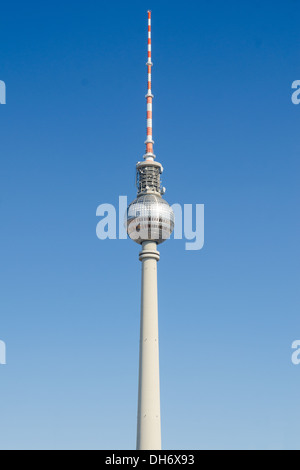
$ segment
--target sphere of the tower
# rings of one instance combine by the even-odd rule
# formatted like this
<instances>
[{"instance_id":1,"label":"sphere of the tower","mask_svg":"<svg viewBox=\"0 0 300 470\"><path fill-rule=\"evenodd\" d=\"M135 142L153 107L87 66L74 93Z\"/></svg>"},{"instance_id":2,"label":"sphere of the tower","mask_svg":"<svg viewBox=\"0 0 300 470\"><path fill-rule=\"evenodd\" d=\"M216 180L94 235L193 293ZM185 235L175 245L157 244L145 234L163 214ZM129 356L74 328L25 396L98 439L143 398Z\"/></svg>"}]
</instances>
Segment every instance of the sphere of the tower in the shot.
<instances>
[{"instance_id":1,"label":"sphere of the tower","mask_svg":"<svg viewBox=\"0 0 300 470\"><path fill-rule=\"evenodd\" d=\"M145 241L154 241L159 244L169 238L174 228L174 212L168 203L161 197L155 194L144 194L146 195L141 195L130 204L127 210L127 231L130 238L137 243L141 244Z\"/></svg>"}]
</instances>

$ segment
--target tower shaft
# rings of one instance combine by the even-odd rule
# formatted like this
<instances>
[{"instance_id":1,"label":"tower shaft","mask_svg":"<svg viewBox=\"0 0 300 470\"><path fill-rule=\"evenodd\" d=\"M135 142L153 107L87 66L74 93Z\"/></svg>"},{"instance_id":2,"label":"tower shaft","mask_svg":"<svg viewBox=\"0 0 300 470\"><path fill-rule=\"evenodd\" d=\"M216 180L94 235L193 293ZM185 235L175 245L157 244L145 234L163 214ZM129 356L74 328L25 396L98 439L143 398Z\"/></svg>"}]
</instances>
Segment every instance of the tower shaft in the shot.
<instances>
[{"instance_id":1,"label":"tower shaft","mask_svg":"<svg viewBox=\"0 0 300 470\"><path fill-rule=\"evenodd\" d=\"M138 399L137 447L137 450L161 450L161 429L160 406L159 352L158 321L157 273L157 263L160 256L158 251L156 242L151 241L147 241L142 243L142 250L140 254L140 258L142 265L141 317L140 336L139 386Z\"/></svg>"}]
</instances>

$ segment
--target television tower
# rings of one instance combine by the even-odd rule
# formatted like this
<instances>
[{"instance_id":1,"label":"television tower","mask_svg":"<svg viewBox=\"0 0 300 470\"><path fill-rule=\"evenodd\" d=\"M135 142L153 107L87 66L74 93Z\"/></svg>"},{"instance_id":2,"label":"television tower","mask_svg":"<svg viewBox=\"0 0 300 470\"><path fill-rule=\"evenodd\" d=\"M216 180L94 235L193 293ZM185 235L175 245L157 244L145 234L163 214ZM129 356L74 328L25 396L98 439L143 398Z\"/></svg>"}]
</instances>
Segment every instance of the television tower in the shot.
<instances>
[{"instance_id":1,"label":"television tower","mask_svg":"<svg viewBox=\"0 0 300 470\"><path fill-rule=\"evenodd\" d=\"M138 403L137 432L137 450L161 450L160 393L159 368L158 314L157 283L157 263L161 257L156 246L169 238L174 228L174 214L170 206L162 197L166 189L161 186L162 165L155 161L155 156L153 152L152 121L152 104L153 100L152 89L151 21L151 12L148 10L148 59L147 63L148 73L148 89L146 97L147 103L147 127L146 152L144 156L144 161L137 163L136 168L137 197L129 206L127 212L127 231L130 238L143 247L138 257L142 263L141 310L140 341L139 380Z\"/></svg>"}]
</instances>

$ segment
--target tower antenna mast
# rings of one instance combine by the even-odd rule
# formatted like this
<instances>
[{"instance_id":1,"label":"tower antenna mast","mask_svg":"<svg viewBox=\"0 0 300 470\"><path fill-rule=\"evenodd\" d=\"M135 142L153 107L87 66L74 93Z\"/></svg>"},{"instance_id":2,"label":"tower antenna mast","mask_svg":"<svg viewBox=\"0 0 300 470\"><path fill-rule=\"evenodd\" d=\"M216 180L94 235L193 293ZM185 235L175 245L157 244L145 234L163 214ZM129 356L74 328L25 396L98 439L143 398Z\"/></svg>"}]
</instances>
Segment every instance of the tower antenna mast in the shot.
<instances>
[{"instance_id":1,"label":"tower antenna mast","mask_svg":"<svg viewBox=\"0 0 300 470\"><path fill-rule=\"evenodd\" d=\"M147 103L147 138L145 142L146 146L146 153L144 157L147 160L153 161L155 159L155 155L153 153L153 144L154 146L153 135L152 106L153 102L152 85L152 65L153 67L152 58L152 39L151 34L152 36L151 25L151 11L148 11L148 59L146 64L148 69L148 89L146 97Z\"/></svg>"}]
</instances>

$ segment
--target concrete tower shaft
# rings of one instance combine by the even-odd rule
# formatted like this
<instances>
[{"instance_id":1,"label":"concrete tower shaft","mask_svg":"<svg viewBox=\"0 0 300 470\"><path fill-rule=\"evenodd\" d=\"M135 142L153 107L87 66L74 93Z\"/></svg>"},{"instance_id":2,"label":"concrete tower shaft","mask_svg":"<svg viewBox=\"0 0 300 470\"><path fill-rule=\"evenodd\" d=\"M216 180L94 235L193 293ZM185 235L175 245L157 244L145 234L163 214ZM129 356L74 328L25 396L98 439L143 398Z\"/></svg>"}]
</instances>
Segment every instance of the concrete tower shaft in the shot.
<instances>
[{"instance_id":1,"label":"concrete tower shaft","mask_svg":"<svg viewBox=\"0 0 300 470\"><path fill-rule=\"evenodd\" d=\"M160 256L156 248L156 242L143 242L140 258L142 265L141 313L140 328L140 352L139 375L139 394L138 407L137 430L137 449L144 450L157 450L161 449L161 428L160 403L159 351L158 324L157 270L157 262Z\"/></svg>"}]
</instances>

